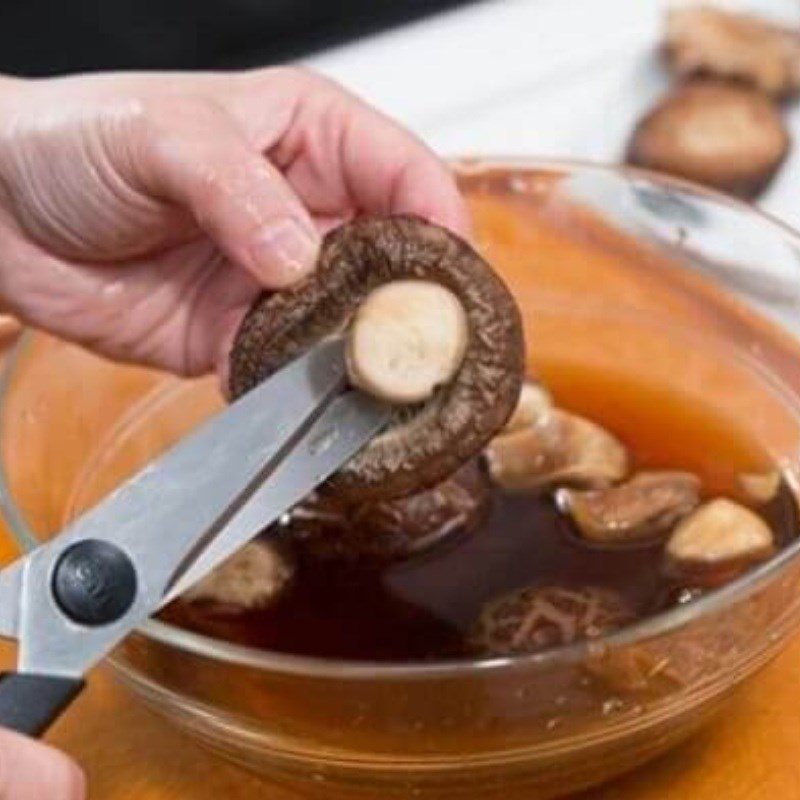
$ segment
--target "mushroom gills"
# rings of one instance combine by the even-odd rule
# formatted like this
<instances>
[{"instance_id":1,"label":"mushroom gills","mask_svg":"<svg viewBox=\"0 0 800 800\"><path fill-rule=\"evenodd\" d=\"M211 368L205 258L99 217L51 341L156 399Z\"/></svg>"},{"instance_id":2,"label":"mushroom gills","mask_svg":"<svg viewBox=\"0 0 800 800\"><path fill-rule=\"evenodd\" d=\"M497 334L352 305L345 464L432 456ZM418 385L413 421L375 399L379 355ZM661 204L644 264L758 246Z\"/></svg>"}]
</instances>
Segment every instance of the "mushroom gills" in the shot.
<instances>
[{"instance_id":1,"label":"mushroom gills","mask_svg":"<svg viewBox=\"0 0 800 800\"><path fill-rule=\"evenodd\" d=\"M554 408L547 416L535 424L495 438L485 450L485 456L491 476L500 487L512 491L545 489L560 485L599 487L607 486L625 477L628 469L628 457L625 447L610 433L600 426L580 416Z\"/></svg>"},{"instance_id":2,"label":"mushroom gills","mask_svg":"<svg viewBox=\"0 0 800 800\"><path fill-rule=\"evenodd\" d=\"M644 471L636 474L626 482L609 488L589 490L560 489L556 496L559 507L570 515L581 537L595 544L614 545L649 543L670 532L675 525L700 503L701 480L692 473L676 471Z\"/></svg>"}]
</instances>

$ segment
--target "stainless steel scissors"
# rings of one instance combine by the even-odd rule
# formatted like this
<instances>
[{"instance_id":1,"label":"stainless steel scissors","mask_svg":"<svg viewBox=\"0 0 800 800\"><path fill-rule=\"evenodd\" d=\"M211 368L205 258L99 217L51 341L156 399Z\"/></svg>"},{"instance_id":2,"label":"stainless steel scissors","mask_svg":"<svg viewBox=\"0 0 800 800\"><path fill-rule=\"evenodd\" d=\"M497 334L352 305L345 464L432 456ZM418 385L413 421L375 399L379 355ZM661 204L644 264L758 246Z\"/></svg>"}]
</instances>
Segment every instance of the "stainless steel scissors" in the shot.
<instances>
[{"instance_id":1,"label":"stainless steel scissors","mask_svg":"<svg viewBox=\"0 0 800 800\"><path fill-rule=\"evenodd\" d=\"M85 673L136 626L195 582L291 507L346 462L389 421L389 406L347 387L342 340L332 338L314 347L167 451L54 538L0 571L0 636L18 639L17 671L0 675L0 726L39 736L82 690Z\"/></svg>"}]
</instances>

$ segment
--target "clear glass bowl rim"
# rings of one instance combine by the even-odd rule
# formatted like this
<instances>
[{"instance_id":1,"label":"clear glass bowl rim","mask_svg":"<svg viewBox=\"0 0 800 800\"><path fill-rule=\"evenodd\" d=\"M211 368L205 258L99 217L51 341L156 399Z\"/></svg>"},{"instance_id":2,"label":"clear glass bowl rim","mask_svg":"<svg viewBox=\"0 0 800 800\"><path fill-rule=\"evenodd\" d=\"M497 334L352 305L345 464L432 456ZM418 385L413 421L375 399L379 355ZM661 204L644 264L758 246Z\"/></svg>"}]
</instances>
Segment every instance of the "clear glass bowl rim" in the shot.
<instances>
[{"instance_id":1,"label":"clear glass bowl rim","mask_svg":"<svg viewBox=\"0 0 800 800\"><path fill-rule=\"evenodd\" d=\"M183 629L151 618L136 629L136 633L155 642L198 656L231 664L295 676L378 681L460 677L479 671L485 673L501 670L548 669L562 664L579 663L600 649L619 648L671 632L743 600L784 573L800 554L799 538L770 560L723 587L692 602L644 619L621 630L587 642L580 642L534 654L475 659L395 663L343 660L285 654L234 644ZM800 252L800 234L790 226L756 207L688 181L632 167L577 160L533 157L470 156L452 160L455 170L464 174L473 174L496 169L562 171L588 170L647 178L669 187L702 195L757 218L777 235L788 239ZM11 495L4 465L0 460L0 507L16 542L26 552L40 544ZM25 331L12 350L0 375L0 409L4 405L17 365L34 333ZM0 441L3 437L3 421L0 415Z\"/></svg>"}]
</instances>

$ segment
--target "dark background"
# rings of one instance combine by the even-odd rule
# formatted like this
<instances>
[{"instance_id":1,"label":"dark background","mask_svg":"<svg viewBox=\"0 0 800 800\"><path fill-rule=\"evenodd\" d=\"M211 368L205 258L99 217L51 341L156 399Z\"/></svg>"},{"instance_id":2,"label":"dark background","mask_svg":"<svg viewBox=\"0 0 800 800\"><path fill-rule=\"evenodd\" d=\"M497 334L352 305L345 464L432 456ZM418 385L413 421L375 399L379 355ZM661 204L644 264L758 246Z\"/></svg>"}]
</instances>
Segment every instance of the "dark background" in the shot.
<instances>
[{"instance_id":1,"label":"dark background","mask_svg":"<svg viewBox=\"0 0 800 800\"><path fill-rule=\"evenodd\" d=\"M64 0L0 0L0 72L24 75L47 75L79 71L121 69L219 69L270 64L296 57L450 7L464 4L465 0L197 0L114 0L87 2Z\"/></svg>"}]
</instances>

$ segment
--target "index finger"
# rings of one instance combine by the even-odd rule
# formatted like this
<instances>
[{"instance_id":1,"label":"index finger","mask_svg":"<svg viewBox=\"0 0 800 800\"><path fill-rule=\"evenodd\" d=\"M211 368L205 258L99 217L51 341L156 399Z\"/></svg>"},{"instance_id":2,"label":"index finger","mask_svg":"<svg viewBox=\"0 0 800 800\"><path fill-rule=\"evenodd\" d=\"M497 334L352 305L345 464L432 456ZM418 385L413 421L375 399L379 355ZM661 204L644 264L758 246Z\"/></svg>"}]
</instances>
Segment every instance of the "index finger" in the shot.
<instances>
[{"instance_id":1,"label":"index finger","mask_svg":"<svg viewBox=\"0 0 800 800\"><path fill-rule=\"evenodd\" d=\"M301 70L253 74L248 90L250 103L237 105L238 115L250 114L249 128L307 206L318 218L340 220L355 213L389 214L396 213L416 214L445 227L462 236L468 236L470 231L469 213L449 166L411 132L329 80ZM253 94L272 94L269 119L263 117L264 103L253 103ZM279 105L292 110L282 114L275 107L275 91L281 95ZM275 119L284 119L283 125L275 125Z\"/></svg>"}]
</instances>

